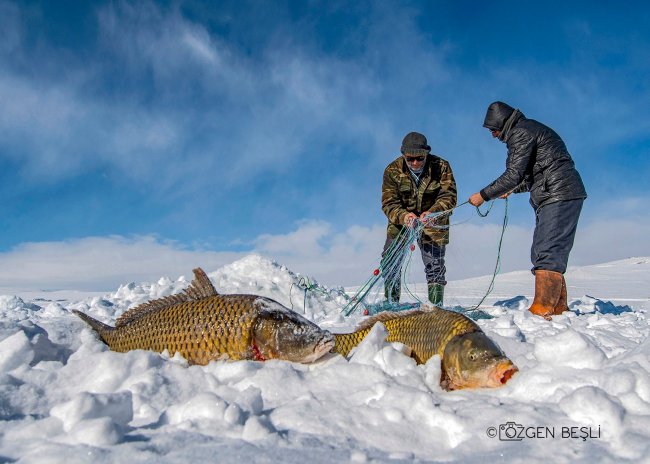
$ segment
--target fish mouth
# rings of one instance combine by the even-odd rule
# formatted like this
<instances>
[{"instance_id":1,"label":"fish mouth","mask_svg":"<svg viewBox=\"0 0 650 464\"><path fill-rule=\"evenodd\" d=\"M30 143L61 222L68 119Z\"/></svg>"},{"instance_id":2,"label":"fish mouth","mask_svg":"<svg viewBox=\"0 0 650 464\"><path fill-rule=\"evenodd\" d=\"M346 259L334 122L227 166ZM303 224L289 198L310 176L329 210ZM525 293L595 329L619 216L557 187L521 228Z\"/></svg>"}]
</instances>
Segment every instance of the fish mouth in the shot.
<instances>
[{"instance_id":1,"label":"fish mouth","mask_svg":"<svg viewBox=\"0 0 650 464\"><path fill-rule=\"evenodd\" d=\"M504 360L476 374L460 378L447 378L441 384L445 390L451 390L483 388L496 388L501 387L507 383L519 369L509 360Z\"/></svg>"},{"instance_id":2,"label":"fish mouth","mask_svg":"<svg viewBox=\"0 0 650 464\"><path fill-rule=\"evenodd\" d=\"M335 336L328 332L317 344L314 351L318 352L323 354L329 352L335 345Z\"/></svg>"},{"instance_id":3,"label":"fish mouth","mask_svg":"<svg viewBox=\"0 0 650 464\"><path fill-rule=\"evenodd\" d=\"M496 365L492 371L490 377L490 386L497 387L504 385L518 372L518 368L509 360Z\"/></svg>"},{"instance_id":4,"label":"fish mouth","mask_svg":"<svg viewBox=\"0 0 650 464\"><path fill-rule=\"evenodd\" d=\"M515 373L518 372L518 368L517 368L513 366L513 367L504 372L501 378L501 383L503 384L507 383L508 379L509 381Z\"/></svg>"},{"instance_id":5,"label":"fish mouth","mask_svg":"<svg viewBox=\"0 0 650 464\"><path fill-rule=\"evenodd\" d=\"M313 362L317 360L333 349L335 344L335 339L333 335L329 332L321 338L314 347L312 354L301 362L309 363Z\"/></svg>"}]
</instances>

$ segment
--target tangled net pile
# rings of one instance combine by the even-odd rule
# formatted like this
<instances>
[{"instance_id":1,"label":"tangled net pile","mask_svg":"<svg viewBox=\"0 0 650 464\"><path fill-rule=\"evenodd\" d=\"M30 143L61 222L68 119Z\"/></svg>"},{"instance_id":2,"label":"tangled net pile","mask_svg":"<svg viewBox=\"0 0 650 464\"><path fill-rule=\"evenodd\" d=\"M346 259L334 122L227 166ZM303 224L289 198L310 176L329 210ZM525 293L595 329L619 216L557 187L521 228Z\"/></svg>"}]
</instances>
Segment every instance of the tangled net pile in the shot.
<instances>
[{"instance_id":1,"label":"tangled net pile","mask_svg":"<svg viewBox=\"0 0 650 464\"><path fill-rule=\"evenodd\" d=\"M404 227L388 249L384 252L379 266L342 309L342 313L348 316L357 311L365 315L371 315L386 311L398 311L420 307L424 302L419 298L417 293L409 289L407 276L417 242L421 236L424 228L447 228L451 226L436 225L437 220L444 215L450 214L454 209L425 215L424 221L416 220L412 227ZM473 319L490 318L488 314L478 308L493 289L494 281L500 267L500 252L504 233L507 223L507 199L506 206L495 268L491 283L486 293L477 305L471 308L448 308L464 314ZM385 289L387 281L391 283L387 286L398 285L401 281L403 290L415 301L407 303L392 301L387 295L391 295L391 288ZM477 213L483 217L487 216L492 208L493 202L486 213L481 213L477 207ZM468 203L459 204L455 209ZM389 279L389 275L397 277Z\"/></svg>"}]
</instances>

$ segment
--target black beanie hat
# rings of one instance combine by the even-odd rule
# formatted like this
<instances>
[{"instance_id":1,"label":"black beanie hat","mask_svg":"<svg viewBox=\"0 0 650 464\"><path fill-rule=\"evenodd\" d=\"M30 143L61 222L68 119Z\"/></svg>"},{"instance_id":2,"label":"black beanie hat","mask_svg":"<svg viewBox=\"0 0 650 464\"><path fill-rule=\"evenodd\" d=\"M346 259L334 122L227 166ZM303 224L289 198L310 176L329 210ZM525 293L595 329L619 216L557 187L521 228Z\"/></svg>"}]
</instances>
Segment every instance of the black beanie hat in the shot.
<instances>
[{"instance_id":1,"label":"black beanie hat","mask_svg":"<svg viewBox=\"0 0 650 464\"><path fill-rule=\"evenodd\" d=\"M415 132L409 132L404 138L402 142L401 150L402 154L408 153L415 154L429 154L431 149L427 142L426 137L422 134Z\"/></svg>"},{"instance_id":2,"label":"black beanie hat","mask_svg":"<svg viewBox=\"0 0 650 464\"><path fill-rule=\"evenodd\" d=\"M491 130L496 131L502 130L507 120L515 110L514 108L507 104L499 101L496 101L489 105L485 117L483 126Z\"/></svg>"}]
</instances>

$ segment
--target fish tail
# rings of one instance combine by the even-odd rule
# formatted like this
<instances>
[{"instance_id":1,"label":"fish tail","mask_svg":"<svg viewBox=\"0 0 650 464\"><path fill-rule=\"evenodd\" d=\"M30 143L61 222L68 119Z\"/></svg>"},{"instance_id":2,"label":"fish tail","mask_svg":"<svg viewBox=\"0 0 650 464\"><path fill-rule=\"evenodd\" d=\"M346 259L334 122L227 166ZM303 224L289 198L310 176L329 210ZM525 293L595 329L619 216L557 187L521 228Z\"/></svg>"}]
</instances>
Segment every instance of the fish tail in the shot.
<instances>
[{"instance_id":1,"label":"fish tail","mask_svg":"<svg viewBox=\"0 0 650 464\"><path fill-rule=\"evenodd\" d=\"M73 309L72 311L79 317L89 325L95 330L103 341L106 342L106 337L113 332L115 328L107 325L99 321L80 311Z\"/></svg>"}]
</instances>

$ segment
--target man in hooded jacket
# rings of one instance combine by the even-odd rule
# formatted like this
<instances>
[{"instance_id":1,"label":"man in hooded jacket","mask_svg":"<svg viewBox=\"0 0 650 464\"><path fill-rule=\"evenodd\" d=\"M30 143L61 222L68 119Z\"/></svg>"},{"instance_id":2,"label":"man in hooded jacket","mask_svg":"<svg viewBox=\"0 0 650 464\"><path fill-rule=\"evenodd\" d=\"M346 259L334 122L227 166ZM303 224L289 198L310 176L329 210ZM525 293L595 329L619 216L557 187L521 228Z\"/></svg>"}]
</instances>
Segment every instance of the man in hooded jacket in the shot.
<instances>
[{"instance_id":1,"label":"man in hooded jacket","mask_svg":"<svg viewBox=\"0 0 650 464\"><path fill-rule=\"evenodd\" d=\"M557 133L550 128L534 120L526 118L523 113L502 102L497 101L489 105L483 126L490 130L493 137L507 144L506 170L497 179L470 197L469 202L478 207L485 201L506 197L511 193L530 192L530 203L536 214L536 222L531 250L532 271L535 276L535 294L533 303L529 309L532 313L550 320L551 316L567 310L567 289L564 277L570 252L573 244L579 217L584 200L587 196L582 180L564 143Z\"/></svg>"},{"instance_id":2,"label":"man in hooded jacket","mask_svg":"<svg viewBox=\"0 0 650 464\"><path fill-rule=\"evenodd\" d=\"M450 212L456 205L457 199L456 184L450 164L445 160L433 154L425 136L417 132L410 132L404 137L401 147L401 155L387 166L384 172L382 186L382 209L388 220L387 237L384 248L384 257L404 227L413 227L418 220L426 224L418 241L425 269L425 273L428 285L428 300L435 305L443 305L444 289L446 284L445 247L449 240L449 232L448 228ZM401 294L400 275L402 255L384 278L387 301L398 302ZM429 214L450 211L439 216L433 221L427 218Z\"/></svg>"}]
</instances>

